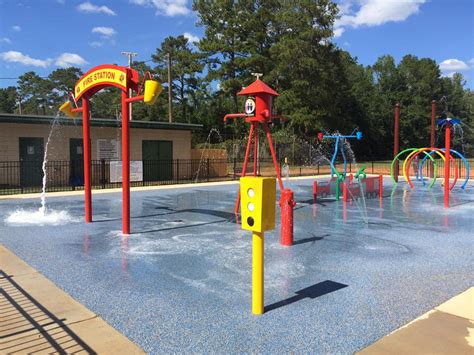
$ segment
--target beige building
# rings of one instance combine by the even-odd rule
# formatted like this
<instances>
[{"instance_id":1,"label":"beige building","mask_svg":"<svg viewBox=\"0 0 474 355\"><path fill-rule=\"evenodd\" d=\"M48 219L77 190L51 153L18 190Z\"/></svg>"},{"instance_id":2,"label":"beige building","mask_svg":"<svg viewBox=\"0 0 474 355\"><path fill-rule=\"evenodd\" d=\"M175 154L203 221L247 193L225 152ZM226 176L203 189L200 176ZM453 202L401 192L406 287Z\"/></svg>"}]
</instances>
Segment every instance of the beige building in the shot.
<instances>
[{"instance_id":1,"label":"beige building","mask_svg":"<svg viewBox=\"0 0 474 355\"><path fill-rule=\"evenodd\" d=\"M0 114L0 185L33 186L40 184L42 177L41 167L48 138L51 132L50 142L47 147L48 169L48 179L53 179L56 184L72 184L81 185L83 181L83 165L82 119L58 118L56 122L54 117L25 115ZM184 168L192 158L191 145L192 131L202 129L202 125L151 121L130 121L130 158L132 162L132 181L155 181L176 179L192 173L192 169ZM90 119L92 173L93 183L115 183L120 179L121 139L120 121L108 119Z\"/></svg>"}]
</instances>

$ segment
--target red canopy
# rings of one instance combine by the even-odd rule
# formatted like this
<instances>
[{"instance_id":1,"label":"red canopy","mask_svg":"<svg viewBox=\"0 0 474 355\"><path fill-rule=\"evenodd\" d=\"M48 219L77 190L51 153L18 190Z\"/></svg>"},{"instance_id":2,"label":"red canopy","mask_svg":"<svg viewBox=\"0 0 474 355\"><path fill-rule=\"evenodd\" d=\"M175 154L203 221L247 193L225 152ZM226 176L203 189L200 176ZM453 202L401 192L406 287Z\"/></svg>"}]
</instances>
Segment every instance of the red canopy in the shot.
<instances>
[{"instance_id":1,"label":"red canopy","mask_svg":"<svg viewBox=\"0 0 474 355\"><path fill-rule=\"evenodd\" d=\"M272 96L279 96L279 94L267 85L262 81L258 79L256 81L239 92L238 95L242 96L246 96L256 94L263 93L268 94Z\"/></svg>"}]
</instances>

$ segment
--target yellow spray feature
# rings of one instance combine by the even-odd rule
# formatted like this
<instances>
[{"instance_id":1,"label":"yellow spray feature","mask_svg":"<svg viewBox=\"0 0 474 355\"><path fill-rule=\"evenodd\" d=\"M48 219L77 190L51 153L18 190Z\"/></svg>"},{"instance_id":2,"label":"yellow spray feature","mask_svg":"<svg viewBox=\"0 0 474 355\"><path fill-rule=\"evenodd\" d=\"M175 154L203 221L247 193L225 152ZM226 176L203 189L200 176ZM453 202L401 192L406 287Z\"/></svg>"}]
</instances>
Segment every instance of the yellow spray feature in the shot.
<instances>
[{"instance_id":1,"label":"yellow spray feature","mask_svg":"<svg viewBox=\"0 0 474 355\"><path fill-rule=\"evenodd\" d=\"M264 313L264 232L275 228L276 178L252 177L242 177L240 180L241 202L242 219L241 224L243 229L252 231L252 310L253 314L259 315Z\"/></svg>"},{"instance_id":2,"label":"yellow spray feature","mask_svg":"<svg viewBox=\"0 0 474 355\"><path fill-rule=\"evenodd\" d=\"M145 83L144 95L144 99L143 100L145 104L152 105L156 102L157 97L159 96L162 91L162 87L160 83L158 81L152 80L146 80Z\"/></svg>"},{"instance_id":3,"label":"yellow spray feature","mask_svg":"<svg viewBox=\"0 0 474 355\"><path fill-rule=\"evenodd\" d=\"M61 105L59 109L62 112L67 116L73 118L77 116L77 113L72 112L72 106L70 101L67 101Z\"/></svg>"}]
</instances>

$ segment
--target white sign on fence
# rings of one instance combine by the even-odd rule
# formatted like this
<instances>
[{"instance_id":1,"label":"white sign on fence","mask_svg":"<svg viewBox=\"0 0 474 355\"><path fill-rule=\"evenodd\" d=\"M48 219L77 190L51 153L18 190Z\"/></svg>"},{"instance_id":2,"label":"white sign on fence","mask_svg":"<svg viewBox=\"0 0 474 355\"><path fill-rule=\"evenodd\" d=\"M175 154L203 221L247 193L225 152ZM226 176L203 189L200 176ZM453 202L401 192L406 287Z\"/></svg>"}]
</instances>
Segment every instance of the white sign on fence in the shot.
<instances>
[{"instance_id":1,"label":"white sign on fence","mask_svg":"<svg viewBox=\"0 0 474 355\"><path fill-rule=\"evenodd\" d=\"M143 161L130 161L130 181L133 182L139 181L143 181ZM110 161L110 182L113 183L122 182L122 161Z\"/></svg>"},{"instance_id":2,"label":"white sign on fence","mask_svg":"<svg viewBox=\"0 0 474 355\"><path fill-rule=\"evenodd\" d=\"M100 160L104 159L105 160L116 160L120 159L120 141L116 139L97 139L97 159Z\"/></svg>"}]
</instances>

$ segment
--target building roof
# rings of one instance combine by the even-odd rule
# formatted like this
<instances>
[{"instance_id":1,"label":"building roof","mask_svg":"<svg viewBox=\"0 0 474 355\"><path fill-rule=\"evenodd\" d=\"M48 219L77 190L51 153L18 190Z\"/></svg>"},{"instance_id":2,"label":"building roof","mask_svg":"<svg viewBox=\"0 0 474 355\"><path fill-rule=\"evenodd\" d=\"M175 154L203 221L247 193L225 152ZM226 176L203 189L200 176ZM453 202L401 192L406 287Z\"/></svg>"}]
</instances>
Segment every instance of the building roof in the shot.
<instances>
[{"instance_id":1,"label":"building roof","mask_svg":"<svg viewBox=\"0 0 474 355\"><path fill-rule=\"evenodd\" d=\"M239 92L238 95L242 96L245 95L251 95L259 93L264 93L268 94L272 96L279 96L279 94L262 81L258 79L256 81Z\"/></svg>"},{"instance_id":2,"label":"building roof","mask_svg":"<svg viewBox=\"0 0 474 355\"><path fill-rule=\"evenodd\" d=\"M171 130L201 130L204 126L200 124L174 123L159 121L132 121L130 123L130 128L156 129ZM53 116L31 115L24 115L0 113L0 123L35 124L40 124L49 125L57 117ZM119 127L121 122L113 119L91 118L90 123L91 127ZM82 125L82 117L74 118L69 118L60 116L59 121L60 125L68 125L73 126Z\"/></svg>"}]
</instances>

